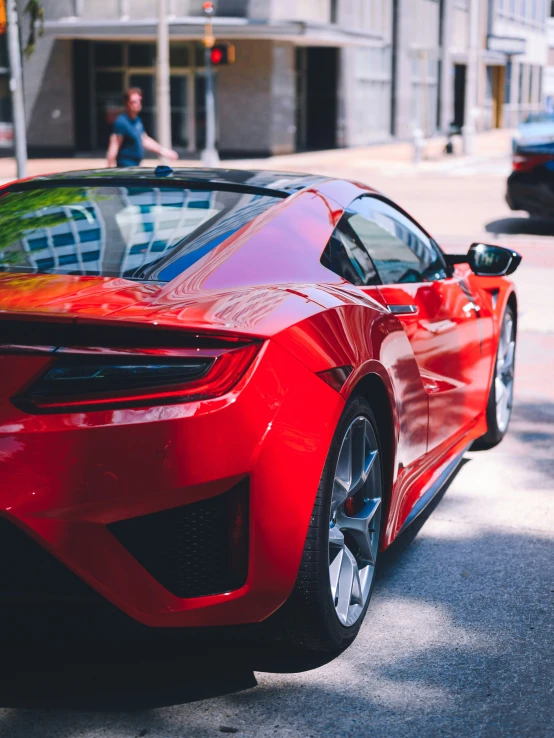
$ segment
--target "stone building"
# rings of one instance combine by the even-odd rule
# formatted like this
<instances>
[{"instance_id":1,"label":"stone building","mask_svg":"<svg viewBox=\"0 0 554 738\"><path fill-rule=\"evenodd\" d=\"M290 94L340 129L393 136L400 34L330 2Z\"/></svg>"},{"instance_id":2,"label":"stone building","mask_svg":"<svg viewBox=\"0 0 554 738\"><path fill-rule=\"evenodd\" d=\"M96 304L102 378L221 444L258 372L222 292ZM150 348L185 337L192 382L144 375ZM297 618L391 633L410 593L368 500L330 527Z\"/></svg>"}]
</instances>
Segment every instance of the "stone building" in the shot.
<instances>
[{"instance_id":1,"label":"stone building","mask_svg":"<svg viewBox=\"0 0 554 738\"><path fill-rule=\"evenodd\" d=\"M469 44L469 0L216 0L215 34L218 40L234 43L237 63L216 69L218 147L224 155L251 156L369 144L394 138L409 139L417 128L429 135L445 130L451 121L463 124L465 112L465 74ZM157 0L43 0L46 27L33 55L23 65L29 152L41 156L98 154L105 151L113 119L121 108L121 93L129 85L143 89L143 118L147 131L156 136L155 105L156 16ZM477 128L514 124L526 111L542 105L542 72L547 63L546 18L548 0L479 0L480 20ZM173 145L185 156L193 156L203 148L205 127L202 0L169 0L171 119ZM11 133L8 76L3 40L0 36L0 145L9 146ZM23 18L24 0L18 0Z\"/></svg>"}]
</instances>

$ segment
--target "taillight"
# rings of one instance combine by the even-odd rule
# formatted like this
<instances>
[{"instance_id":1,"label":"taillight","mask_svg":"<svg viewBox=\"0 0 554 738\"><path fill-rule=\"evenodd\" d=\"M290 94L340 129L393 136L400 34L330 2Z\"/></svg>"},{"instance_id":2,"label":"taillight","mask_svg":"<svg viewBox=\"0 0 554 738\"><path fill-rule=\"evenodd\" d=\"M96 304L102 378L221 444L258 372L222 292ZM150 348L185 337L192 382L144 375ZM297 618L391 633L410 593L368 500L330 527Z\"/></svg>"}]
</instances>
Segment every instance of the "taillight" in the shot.
<instances>
[{"instance_id":1,"label":"taillight","mask_svg":"<svg viewBox=\"0 0 554 738\"><path fill-rule=\"evenodd\" d=\"M238 348L222 349L164 349L147 351L83 349L59 349L45 372L11 400L15 405L26 412L34 413L71 412L167 404L210 399L221 396L231 390L245 373L261 346L261 342L251 342Z\"/></svg>"},{"instance_id":2,"label":"taillight","mask_svg":"<svg viewBox=\"0 0 554 738\"><path fill-rule=\"evenodd\" d=\"M554 160L554 155L548 154L524 154L520 153L513 156L513 171L530 171L536 167L549 161Z\"/></svg>"}]
</instances>

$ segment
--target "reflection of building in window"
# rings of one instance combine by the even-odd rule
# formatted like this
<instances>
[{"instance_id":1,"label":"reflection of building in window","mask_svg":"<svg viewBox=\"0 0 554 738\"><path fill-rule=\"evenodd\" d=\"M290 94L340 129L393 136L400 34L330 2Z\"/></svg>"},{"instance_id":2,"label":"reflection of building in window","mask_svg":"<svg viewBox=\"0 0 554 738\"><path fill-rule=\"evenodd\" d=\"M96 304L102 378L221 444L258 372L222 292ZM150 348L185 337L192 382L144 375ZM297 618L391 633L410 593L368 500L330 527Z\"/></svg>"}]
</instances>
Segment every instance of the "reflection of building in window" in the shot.
<instances>
[{"instance_id":1,"label":"reflection of building in window","mask_svg":"<svg viewBox=\"0 0 554 738\"><path fill-rule=\"evenodd\" d=\"M37 271L41 272L54 270L59 273L68 272L82 274L99 272L104 244L104 225L97 204L89 199L80 204L48 209L48 214L65 216L64 222L56 226L32 230L22 241L30 265Z\"/></svg>"},{"instance_id":2,"label":"reflection of building in window","mask_svg":"<svg viewBox=\"0 0 554 738\"><path fill-rule=\"evenodd\" d=\"M0 255L0 270L14 272L33 272L84 275L121 276L131 279L169 281L180 274L210 251L215 250L229 237L277 202L278 198L234 191L169 187L137 187L99 186L68 188L62 187L7 192L4 202L4 241Z\"/></svg>"},{"instance_id":3,"label":"reflection of building in window","mask_svg":"<svg viewBox=\"0 0 554 738\"><path fill-rule=\"evenodd\" d=\"M261 195L253 195L249 193L218 192L218 214L210 222L209 227L194 233L192 237L184 239L175 254L175 258L170 257L157 272L152 272L152 278L162 281L170 281L183 272L207 253L213 250L214 254L208 265L194 273L186 284L186 289L197 289L210 274L230 256L232 250L240 247L240 238L219 254L218 247L228 238L267 210L270 205L276 202L274 198ZM221 209L222 202L226 206Z\"/></svg>"},{"instance_id":4,"label":"reflection of building in window","mask_svg":"<svg viewBox=\"0 0 554 738\"><path fill-rule=\"evenodd\" d=\"M122 197L114 201L113 188L109 188L110 196L103 199L101 194L80 204L48 209L45 213L64 216L65 223L51 227L35 229L22 240L30 265L35 271L80 274L101 274L106 272L104 260L109 261L112 268L117 261L117 274L130 276L140 267L155 260L219 211L211 206L217 193L175 189L163 190L156 188L116 188ZM114 217L118 227L117 234L111 233L110 249L105 248L110 216ZM116 258L115 239L122 241L121 254Z\"/></svg>"},{"instance_id":5,"label":"reflection of building in window","mask_svg":"<svg viewBox=\"0 0 554 738\"><path fill-rule=\"evenodd\" d=\"M213 207L217 192L174 189L168 190L137 188L122 188L123 200L127 204L116 216L117 223L127 247L121 270L122 275L131 275L139 268L154 261L219 212L219 208Z\"/></svg>"}]
</instances>

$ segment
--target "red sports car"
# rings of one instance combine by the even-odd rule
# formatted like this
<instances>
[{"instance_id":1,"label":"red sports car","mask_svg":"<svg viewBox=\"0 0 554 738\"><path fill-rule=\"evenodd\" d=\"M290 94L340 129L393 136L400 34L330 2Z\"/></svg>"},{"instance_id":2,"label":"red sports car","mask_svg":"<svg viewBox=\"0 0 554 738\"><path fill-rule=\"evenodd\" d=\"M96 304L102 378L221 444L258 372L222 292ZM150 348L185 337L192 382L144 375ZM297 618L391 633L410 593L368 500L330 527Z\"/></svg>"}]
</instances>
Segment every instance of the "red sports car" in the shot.
<instances>
[{"instance_id":1,"label":"red sports car","mask_svg":"<svg viewBox=\"0 0 554 738\"><path fill-rule=\"evenodd\" d=\"M271 172L160 168L77 172L15 182L0 189L0 603L18 603L38 615L47 600L69 604L89 592L131 620L157 630L272 622L289 642L311 650L334 651L346 647L356 636L369 603L378 556L421 511L452 474L469 446L492 447L505 435L511 413L517 314L516 294L505 275L514 271L522 258L511 250L475 243L465 256L445 255L427 232L391 200L361 184L329 178Z\"/></svg>"}]
</instances>

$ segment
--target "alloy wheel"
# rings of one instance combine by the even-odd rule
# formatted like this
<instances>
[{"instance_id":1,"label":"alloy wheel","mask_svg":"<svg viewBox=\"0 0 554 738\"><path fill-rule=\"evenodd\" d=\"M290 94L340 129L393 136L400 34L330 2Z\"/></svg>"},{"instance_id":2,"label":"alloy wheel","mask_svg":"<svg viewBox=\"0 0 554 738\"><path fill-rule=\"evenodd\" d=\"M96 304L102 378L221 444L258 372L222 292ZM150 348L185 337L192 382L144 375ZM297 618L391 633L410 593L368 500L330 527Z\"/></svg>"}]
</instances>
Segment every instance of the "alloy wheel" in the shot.
<instances>
[{"instance_id":1,"label":"alloy wheel","mask_svg":"<svg viewBox=\"0 0 554 738\"><path fill-rule=\"evenodd\" d=\"M329 571L331 592L337 617L344 626L351 626L360 618L368 601L374 576L379 544L382 510L382 486L380 460L376 434L369 420L364 416L359 416L352 421L345 434L339 453L334 477L330 516L329 545Z\"/></svg>"},{"instance_id":2,"label":"alloy wheel","mask_svg":"<svg viewBox=\"0 0 554 738\"><path fill-rule=\"evenodd\" d=\"M499 431L504 434L508 426L511 414L513 401L515 350L514 320L510 312L506 312L503 322L499 342L496 367L495 386L496 412L496 418Z\"/></svg>"}]
</instances>

